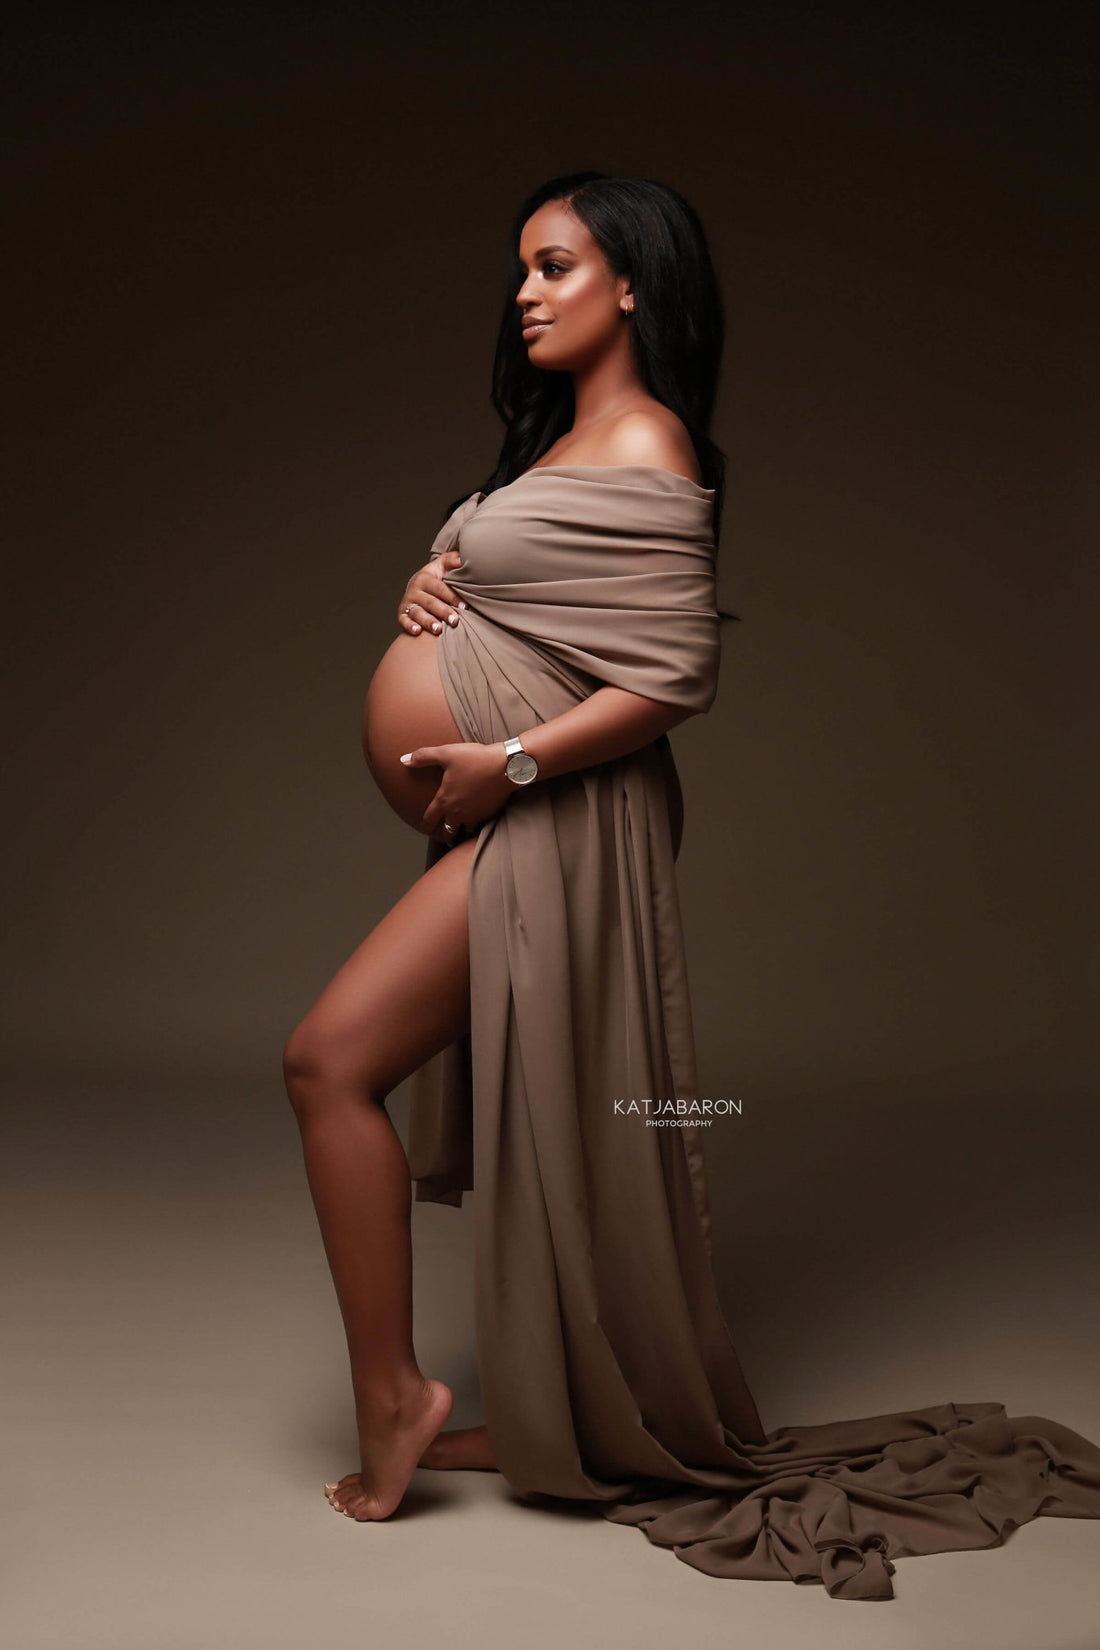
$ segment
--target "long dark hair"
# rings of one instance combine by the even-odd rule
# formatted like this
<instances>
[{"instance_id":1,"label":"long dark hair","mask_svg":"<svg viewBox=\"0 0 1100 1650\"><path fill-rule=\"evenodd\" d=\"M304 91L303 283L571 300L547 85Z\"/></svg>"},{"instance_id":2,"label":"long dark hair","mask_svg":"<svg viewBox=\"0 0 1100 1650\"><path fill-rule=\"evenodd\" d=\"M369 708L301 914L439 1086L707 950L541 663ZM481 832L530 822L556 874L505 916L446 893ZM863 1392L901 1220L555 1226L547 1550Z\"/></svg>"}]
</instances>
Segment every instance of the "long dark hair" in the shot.
<instances>
[{"instance_id":1,"label":"long dark hair","mask_svg":"<svg viewBox=\"0 0 1100 1650\"><path fill-rule=\"evenodd\" d=\"M522 337L516 297L524 278L519 256L520 235L527 219L547 201L563 200L590 232L615 275L630 275L635 295L632 327L636 360L645 389L675 413L686 427L698 458L704 487L714 488L713 536L718 545L725 486L725 456L709 435L719 376L724 335L724 317L720 290L701 221L689 202L673 187L645 178L608 176L594 170L553 177L524 199L513 220L505 298L493 363L491 399L506 428L496 468L477 490L487 494L519 477L572 427L575 412L572 378L568 372L549 372L531 363ZM468 491L448 506L444 519L471 495ZM724 620L740 617L717 610Z\"/></svg>"}]
</instances>

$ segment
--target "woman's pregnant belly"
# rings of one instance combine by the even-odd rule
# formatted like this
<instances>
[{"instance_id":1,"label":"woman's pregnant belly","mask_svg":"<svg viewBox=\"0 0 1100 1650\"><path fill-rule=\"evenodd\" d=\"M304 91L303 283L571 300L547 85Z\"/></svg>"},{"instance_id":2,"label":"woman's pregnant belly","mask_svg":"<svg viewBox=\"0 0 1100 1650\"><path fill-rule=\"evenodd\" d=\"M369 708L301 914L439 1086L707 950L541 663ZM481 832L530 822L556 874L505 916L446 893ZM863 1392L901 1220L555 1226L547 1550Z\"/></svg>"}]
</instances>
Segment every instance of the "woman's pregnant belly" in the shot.
<instances>
[{"instance_id":1,"label":"woman's pregnant belly","mask_svg":"<svg viewBox=\"0 0 1100 1650\"><path fill-rule=\"evenodd\" d=\"M440 680L436 650L441 639L425 629L417 637L402 631L388 648L371 677L363 709L362 740L367 767L387 802L404 822L423 832L423 816L439 786L443 770L437 765L409 769L399 761L400 755L420 746L462 742L463 736L453 718Z\"/></svg>"},{"instance_id":2,"label":"woman's pregnant belly","mask_svg":"<svg viewBox=\"0 0 1100 1650\"><path fill-rule=\"evenodd\" d=\"M462 742L463 736L454 720L440 680L436 650L441 640L428 630L415 637L402 631L388 648L371 677L363 709L362 740L367 767L387 802L404 822L424 833L423 816L438 788L442 770L436 765L415 769L408 768L398 760L401 754L420 746ZM665 780L674 858L678 857L683 832L683 798L673 755L666 739L656 742ZM434 835L444 843L448 840L438 827Z\"/></svg>"}]
</instances>

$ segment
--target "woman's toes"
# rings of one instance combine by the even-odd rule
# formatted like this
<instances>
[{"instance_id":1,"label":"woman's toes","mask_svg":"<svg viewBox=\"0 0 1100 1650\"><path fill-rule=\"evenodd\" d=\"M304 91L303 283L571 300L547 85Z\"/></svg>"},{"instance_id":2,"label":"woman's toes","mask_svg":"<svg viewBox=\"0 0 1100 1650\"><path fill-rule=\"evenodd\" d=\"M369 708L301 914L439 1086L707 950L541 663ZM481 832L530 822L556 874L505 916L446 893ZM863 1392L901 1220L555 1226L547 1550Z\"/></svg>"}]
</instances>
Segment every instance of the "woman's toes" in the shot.
<instances>
[{"instance_id":1,"label":"woman's toes","mask_svg":"<svg viewBox=\"0 0 1100 1650\"><path fill-rule=\"evenodd\" d=\"M331 1506L339 1513L345 1512L349 1496L360 1489L359 1474L350 1473L336 1481L327 1482L324 1487L325 1496Z\"/></svg>"}]
</instances>

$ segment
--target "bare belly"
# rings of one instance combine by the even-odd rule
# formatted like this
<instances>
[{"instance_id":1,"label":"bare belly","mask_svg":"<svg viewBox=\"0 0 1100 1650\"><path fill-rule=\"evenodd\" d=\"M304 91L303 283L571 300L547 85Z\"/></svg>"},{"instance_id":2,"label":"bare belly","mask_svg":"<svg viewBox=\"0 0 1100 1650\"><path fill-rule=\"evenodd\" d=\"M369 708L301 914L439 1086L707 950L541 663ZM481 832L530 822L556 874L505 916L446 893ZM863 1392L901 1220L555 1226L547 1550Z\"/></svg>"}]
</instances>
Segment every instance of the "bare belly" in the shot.
<instances>
[{"instance_id":1,"label":"bare belly","mask_svg":"<svg viewBox=\"0 0 1100 1650\"><path fill-rule=\"evenodd\" d=\"M461 742L463 737L454 720L440 680L436 651L440 639L427 629L416 637L402 631L388 648L371 677L363 709L362 742L367 765L384 798L404 822L423 832L422 818L438 788L443 771L436 765L412 769L400 763L399 755L421 746Z\"/></svg>"}]
</instances>

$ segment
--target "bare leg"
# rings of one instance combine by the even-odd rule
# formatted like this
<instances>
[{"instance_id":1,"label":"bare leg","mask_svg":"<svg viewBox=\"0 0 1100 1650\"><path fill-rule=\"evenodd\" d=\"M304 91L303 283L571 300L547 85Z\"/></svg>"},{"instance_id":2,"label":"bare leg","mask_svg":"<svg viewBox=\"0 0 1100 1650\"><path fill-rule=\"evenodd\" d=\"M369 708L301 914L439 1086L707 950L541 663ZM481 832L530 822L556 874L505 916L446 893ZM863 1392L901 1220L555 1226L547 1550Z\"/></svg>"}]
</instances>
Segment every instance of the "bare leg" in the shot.
<instances>
[{"instance_id":1,"label":"bare leg","mask_svg":"<svg viewBox=\"0 0 1100 1650\"><path fill-rule=\"evenodd\" d=\"M306 1171L347 1335L360 1446L360 1468L326 1489L333 1507L360 1521L385 1518L398 1506L416 1466L449 1415L454 1398L445 1384L421 1375L412 1343L411 1186L407 1158L383 1102L400 1082L469 1027L468 879L475 838L458 844L419 878L358 947L291 1035L283 1055L287 1089L300 1126Z\"/></svg>"}]
</instances>

